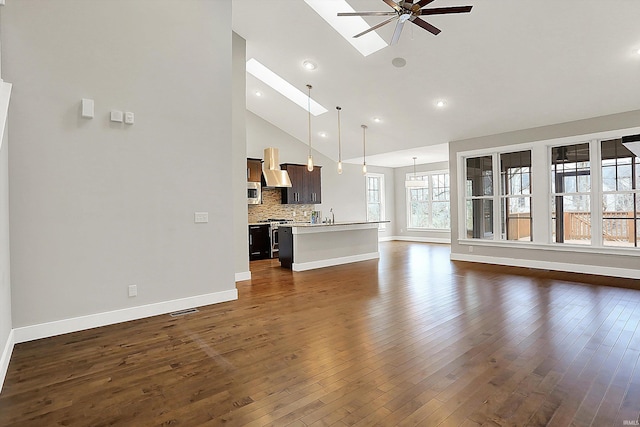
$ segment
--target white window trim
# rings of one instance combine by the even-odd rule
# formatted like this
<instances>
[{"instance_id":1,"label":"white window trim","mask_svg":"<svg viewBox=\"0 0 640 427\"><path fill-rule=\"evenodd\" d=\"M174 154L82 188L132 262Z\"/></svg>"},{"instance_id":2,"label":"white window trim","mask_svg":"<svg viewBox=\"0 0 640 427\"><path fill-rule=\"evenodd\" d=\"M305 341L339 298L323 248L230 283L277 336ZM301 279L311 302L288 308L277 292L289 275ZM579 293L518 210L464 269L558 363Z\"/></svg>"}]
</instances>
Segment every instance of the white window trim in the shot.
<instances>
[{"instance_id":1,"label":"white window trim","mask_svg":"<svg viewBox=\"0 0 640 427\"><path fill-rule=\"evenodd\" d=\"M411 220L410 203L409 194L410 188L405 188L405 192L406 228L407 231L441 232L451 232L451 227L445 228L410 227ZM415 176L428 176L442 174L449 174L449 192L450 196L449 203L451 207L451 175L449 170L435 170L431 171L415 172L417 173L410 172L405 175L405 180L409 180ZM430 184L426 187L430 188ZM417 188L423 188L422 186Z\"/></svg>"},{"instance_id":2,"label":"white window trim","mask_svg":"<svg viewBox=\"0 0 640 427\"><path fill-rule=\"evenodd\" d=\"M385 174L369 172L365 174L365 206L366 210L365 212L367 216L366 221L371 221L368 217L368 194L367 179L370 177L379 178L380 182L380 196L381 214L380 221L386 221L386 206L385 195L386 191ZM386 223L381 222L378 228L380 232L386 229Z\"/></svg>"},{"instance_id":3,"label":"white window trim","mask_svg":"<svg viewBox=\"0 0 640 427\"><path fill-rule=\"evenodd\" d=\"M599 153L597 146L602 140L620 138L625 135L630 135L640 133L640 127L629 128L527 142L496 147L456 152L457 171L456 176L457 190L456 195L458 203L457 209L458 243L463 245L474 246L483 246L527 248L546 250L632 256L640 258L640 248L622 248L607 246L595 246L593 237L591 245L558 244L551 242L552 223L550 219L552 193L550 176L551 158L551 148L555 146L576 144L595 141L597 155L593 156L593 143L590 148L592 173L591 199L593 208L593 194L602 196L602 189ZM516 242L496 239L492 240L466 238L465 209L466 194L465 189L465 160L469 157L485 156L507 152L527 150L532 149L532 173L536 173L535 181L536 185L532 185L532 196L535 201L532 206L534 242ZM602 208L597 202L593 212L602 217ZM601 241L601 227L598 237ZM538 167L542 162L544 169ZM593 192L596 187L598 192Z\"/></svg>"}]
</instances>

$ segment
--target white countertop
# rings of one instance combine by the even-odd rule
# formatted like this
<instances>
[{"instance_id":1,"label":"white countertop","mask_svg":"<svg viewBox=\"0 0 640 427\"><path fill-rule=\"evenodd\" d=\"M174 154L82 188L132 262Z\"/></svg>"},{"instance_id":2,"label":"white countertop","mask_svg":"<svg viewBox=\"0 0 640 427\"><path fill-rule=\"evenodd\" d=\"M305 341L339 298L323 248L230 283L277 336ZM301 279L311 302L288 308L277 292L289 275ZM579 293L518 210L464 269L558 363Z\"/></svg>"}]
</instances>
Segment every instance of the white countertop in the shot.
<instances>
[{"instance_id":1,"label":"white countertop","mask_svg":"<svg viewBox=\"0 0 640 427\"><path fill-rule=\"evenodd\" d=\"M313 224L309 223L285 223L279 224L279 227L329 227L351 225L373 224L386 223L391 222L387 220L385 221L347 221L331 223L317 223Z\"/></svg>"}]
</instances>

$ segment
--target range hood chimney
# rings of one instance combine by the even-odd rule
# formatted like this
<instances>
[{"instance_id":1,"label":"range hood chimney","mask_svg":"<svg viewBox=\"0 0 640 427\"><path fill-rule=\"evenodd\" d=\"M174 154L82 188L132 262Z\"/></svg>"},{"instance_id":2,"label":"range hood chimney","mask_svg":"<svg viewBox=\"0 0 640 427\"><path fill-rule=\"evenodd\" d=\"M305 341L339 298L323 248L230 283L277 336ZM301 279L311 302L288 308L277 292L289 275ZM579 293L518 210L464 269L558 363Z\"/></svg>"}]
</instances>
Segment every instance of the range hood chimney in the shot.
<instances>
[{"instance_id":1,"label":"range hood chimney","mask_svg":"<svg viewBox=\"0 0 640 427\"><path fill-rule=\"evenodd\" d=\"M266 148L264 151L264 156L263 173L267 187L291 187L292 185L287 171L281 170L279 166L279 153L277 148Z\"/></svg>"}]
</instances>

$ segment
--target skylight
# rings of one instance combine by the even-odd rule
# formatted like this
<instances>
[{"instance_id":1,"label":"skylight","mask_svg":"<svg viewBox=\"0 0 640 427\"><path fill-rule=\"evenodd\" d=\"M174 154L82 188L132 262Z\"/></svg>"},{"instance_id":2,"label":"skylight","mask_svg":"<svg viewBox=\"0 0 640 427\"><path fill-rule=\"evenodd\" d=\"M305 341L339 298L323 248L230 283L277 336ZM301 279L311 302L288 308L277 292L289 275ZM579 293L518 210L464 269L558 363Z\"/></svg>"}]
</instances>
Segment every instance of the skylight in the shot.
<instances>
[{"instance_id":1,"label":"skylight","mask_svg":"<svg viewBox=\"0 0 640 427\"><path fill-rule=\"evenodd\" d=\"M295 87L272 71L255 59L251 57L246 64L246 71L260 80L287 98L301 107L308 112L308 95ZM315 116L325 113L328 110L311 98L310 103L311 114Z\"/></svg>"},{"instance_id":2,"label":"skylight","mask_svg":"<svg viewBox=\"0 0 640 427\"><path fill-rule=\"evenodd\" d=\"M370 26L363 18L358 16L352 17L338 17L337 12L356 12L345 0L304 0L307 4L364 56L366 56L388 46L388 45L374 30L358 38L353 38L353 36L370 28Z\"/></svg>"}]
</instances>

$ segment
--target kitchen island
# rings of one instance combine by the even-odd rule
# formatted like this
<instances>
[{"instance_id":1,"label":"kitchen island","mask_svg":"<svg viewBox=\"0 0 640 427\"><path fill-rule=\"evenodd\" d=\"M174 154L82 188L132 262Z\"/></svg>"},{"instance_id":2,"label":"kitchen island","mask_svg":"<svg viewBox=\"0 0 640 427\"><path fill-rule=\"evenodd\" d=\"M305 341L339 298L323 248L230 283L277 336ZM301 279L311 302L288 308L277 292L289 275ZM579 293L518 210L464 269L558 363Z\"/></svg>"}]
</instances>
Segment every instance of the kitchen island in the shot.
<instances>
[{"instance_id":1,"label":"kitchen island","mask_svg":"<svg viewBox=\"0 0 640 427\"><path fill-rule=\"evenodd\" d=\"M314 224L304 223L297 223L281 224L279 228L279 259L282 267L291 269L295 271L301 271L379 258L378 243L378 230L380 222L363 222L345 222Z\"/></svg>"}]
</instances>

